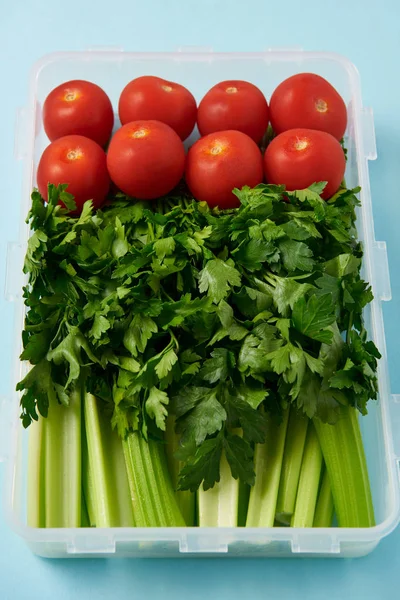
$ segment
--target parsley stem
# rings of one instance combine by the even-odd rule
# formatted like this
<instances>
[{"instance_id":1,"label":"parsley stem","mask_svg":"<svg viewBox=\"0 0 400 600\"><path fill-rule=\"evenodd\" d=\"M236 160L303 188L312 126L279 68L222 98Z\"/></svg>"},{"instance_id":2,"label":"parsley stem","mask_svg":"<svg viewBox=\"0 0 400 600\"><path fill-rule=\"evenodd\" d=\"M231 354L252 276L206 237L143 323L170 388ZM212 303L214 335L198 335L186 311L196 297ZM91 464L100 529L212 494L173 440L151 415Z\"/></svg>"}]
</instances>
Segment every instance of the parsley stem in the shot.
<instances>
[{"instance_id":1,"label":"parsley stem","mask_svg":"<svg viewBox=\"0 0 400 600\"><path fill-rule=\"evenodd\" d=\"M169 302L174 302L174 301L171 296L167 293L163 287L161 287L161 290L162 292Z\"/></svg>"},{"instance_id":2,"label":"parsley stem","mask_svg":"<svg viewBox=\"0 0 400 600\"><path fill-rule=\"evenodd\" d=\"M175 454L179 446L179 437L175 432L175 417L171 415L167 418L165 435L166 447L166 451L169 470L171 477L174 490L177 489L179 472L183 464L179 460L175 458ZM193 526L195 519L194 511L195 505L195 494L187 490L183 491L175 491L177 501L183 517L187 526Z\"/></svg>"},{"instance_id":3,"label":"parsley stem","mask_svg":"<svg viewBox=\"0 0 400 600\"><path fill-rule=\"evenodd\" d=\"M268 273L264 273L263 277L271 286L276 287L276 281L272 274L267 272Z\"/></svg>"},{"instance_id":4,"label":"parsley stem","mask_svg":"<svg viewBox=\"0 0 400 600\"><path fill-rule=\"evenodd\" d=\"M308 427L307 435L301 468L295 508L291 522L291 526L303 528L313 526L315 509L317 500L322 464L322 453L315 429L311 422Z\"/></svg>"},{"instance_id":5,"label":"parsley stem","mask_svg":"<svg viewBox=\"0 0 400 600\"><path fill-rule=\"evenodd\" d=\"M315 513L313 527L331 527L333 518L334 508L333 499L328 472L325 467L322 479L322 483L320 489L317 502Z\"/></svg>"},{"instance_id":6,"label":"parsley stem","mask_svg":"<svg viewBox=\"0 0 400 600\"><path fill-rule=\"evenodd\" d=\"M277 503L276 514L277 520L285 524L289 524L295 508L297 492L299 481L303 454L306 438L309 419L305 415L300 413L293 407L290 410L288 426L282 465L282 469Z\"/></svg>"},{"instance_id":7,"label":"parsley stem","mask_svg":"<svg viewBox=\"0 0 400 600\"><path fill-rule=\"evenodd\" d=\"M314 419L315 427L318 435L330 481L337 519L339 527L371 527L375 524L371 492L366 461L357 413L354 408L347 406L341 406L338 421L333 425L322 423L319 419Z\"/></svg>"},{"instance_id":8,"label":"parsley stem","mask_svg":"<svg viewBox=\"0 0 400 600\"><path fill-rule=\"evenodd\" d=\"M168 202L166 203L169 209L169 211L167 212L169 212L174 209L177 205L175 201L170 199L170 200L166 201Z\"/></svg>"},{"instance_id":9,"label":"parsley stem","mask_svg":"<svg viewBox=\"0 0 400 600\"><path fill-rule=\"evenodd\" d=\"M274 523L284 449L287 428L289 411L285 410L283 413L282 422L278 424L278 422L271 416L268 427L265 444L256 444L255 455L255 483L250 492L249 504L246 525L248 527L273 527Z\"/></svg>"},{"instance_id":10,"label":"parsley stem","mask_svg":"<svg viewBox=\"0 0 400 600\"><path fill-rule=\"evenodd\" d=\"M179 349L179 343L177 339L172 330L171 328L169 332L170 333L171 339L171 341L173 341L175 345L176 350L178 351Z\"/></svg>"},{"instance_id":11,"label":"parsley stem","mask_svg":"<svg viewBox=\"0 0 400 600\"><path fill-rule=\"evenodd\" d=\"M148 222L147 224L148 228L148 241L154 241L155 237L154 233L154 229L152 223Z\"/></svg>"},{"instance_id":12,"label":"parsley stem","mask_svg":"<svg viewBox=\"0 0 400 600\"><path fill-rule=\"evenodd\" d=\"M349 344L350 342L350 335L353 325L353 312L352 310L349 314L349 321L346 333L346 343Z\"/></svg>"},{"instance_id":13,"label":"parsley stem","mask_svg":"<svg viewBox=\"0 0 400 600\"><path fill-rule=\"evenodd\" d=\"M164 214L164 205L162 200L158 198L155 204L156 212L162 214Z\"/></svg>"},{"instance_id":14,"label":"parsley stem","mask_svg":"<svg viewBox=\"0 0 400 600\"><path fill-rule=\"evenodd\" d=\"M204 491L202 484L198 491L198 523L200 527L233 527L237 526L238 517L239 495L239 481L233 478L230 466L223 451L220 466L220 481L216 483L212 488Z\"/></svg>"}]
</instances>

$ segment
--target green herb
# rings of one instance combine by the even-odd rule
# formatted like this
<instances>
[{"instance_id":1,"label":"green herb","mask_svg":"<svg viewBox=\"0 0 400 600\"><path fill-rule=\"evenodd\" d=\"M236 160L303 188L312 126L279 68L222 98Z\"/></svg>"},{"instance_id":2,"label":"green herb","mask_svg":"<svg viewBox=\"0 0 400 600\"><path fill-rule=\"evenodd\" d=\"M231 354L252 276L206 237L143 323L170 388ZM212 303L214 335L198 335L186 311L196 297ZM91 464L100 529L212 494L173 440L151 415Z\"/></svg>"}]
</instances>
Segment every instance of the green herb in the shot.
<instances>
[{"instance_id":1,"label":"green herb","mask_svg":"<svg viewBox=\"0 0 400 600\"><path fill-rule=\"evenodd\" d=\"M29 217L32 230L24 267L30 281L23 292L27 309L21 358L31 362L33 368L17 386L21 393L21 417L25 428L40 415L46 417L54 404L68 405L74 386L81 385L99 401L99 406L122 438L130 486L136 485L132 452L141 452L144 472L153 460L158 473L163 465L158 442L163 438L168 415L174 415L179 442L178 457L182 465L178 486L180 490L208 489L220 480L221 456L228 464L233 477L253 486L264 442L268 445L269 418L279 418L288 404L318 422L334 423L345 405L366 413L367 400L377 398L376 370L379 353L364 331L362 311L373 295L360 275L362 248L356 237L355 220L358 190L341 190L326 203L320 196L324 184L315 184L306 190L285 193L290 201L284 203L282 186L263 185L234 191L242 204L238 210L218 211L193 200L186 193L150 204L119 196L94 215L91 203L87 202L80 217L72 217L57 202L65 196L65 186L49 187L49 203L45 206L37 192L32 194L32 207ZM175 507L165 518L167 523L181 522ZM154 488L154 518L157 511L160 488ZM152 517L143 513L138 522L152 523ZM170 496L170 481L161 484ZM156 444L157 452L147 448L146 443Z\"/></svg>"}]
</instances>

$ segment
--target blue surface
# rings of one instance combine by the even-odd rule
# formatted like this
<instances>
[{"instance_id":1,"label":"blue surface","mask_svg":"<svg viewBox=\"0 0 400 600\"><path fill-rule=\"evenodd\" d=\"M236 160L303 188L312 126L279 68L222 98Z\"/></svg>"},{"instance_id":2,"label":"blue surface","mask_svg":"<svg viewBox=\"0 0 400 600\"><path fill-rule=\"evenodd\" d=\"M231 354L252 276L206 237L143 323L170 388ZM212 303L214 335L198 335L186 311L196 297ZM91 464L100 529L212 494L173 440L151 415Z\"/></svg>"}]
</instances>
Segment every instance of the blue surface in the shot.
<instances>
[{"instance_id":1,"label":"blue surface","mask_svg":"<svg viewBox=\"0 0 400 600\"><path fill-rule=\"evenodd\" d=\"M93 46L121 46L129 51L173 50L180 46L210 46L216 50L256 51L275 46L299 46L305 49L335 51L344 54L356 64L361 74L364 105L374 107L379 160L370 164L372 196L374 200L376 239L387 240L394 300L384 307L392 391L400 393L399 345L400 271L397 266L400 255L398 179L400 152L399 74L400 38L400 6L396 0L338 0L334 3L291 0L271 3L264 0L168 0L151 1L123 0L88 2L73 0L60 4L44 0L0 1L0 76L1 86L0 103L2 119L0 153L2 218L0 225L0 281L4 281L6 242L17 238L17 208L20 197L22 168L13 158L14 118L16 107L26 103L28 74L32 62L44 54L57 50L78 50ZM383 542L373 554L363 559L330 561L321 559L281 560L147 560L72 560L50 561L33 557L20 539L10 532L0 515L0 600L45 599L49 598L82 600L92 596L97 599L115 598L198 599L208 594L210 598L291 598L312 600L326 595L331 599L388 599L398 597L398 573L400 565L400 529ZM0 394L10 394L9 374L11 365L9 348L12 338L12 305L0 300L1 337L0 354ZM3 470L0 464L0 486Z\"/></svg>"}]
</instances>

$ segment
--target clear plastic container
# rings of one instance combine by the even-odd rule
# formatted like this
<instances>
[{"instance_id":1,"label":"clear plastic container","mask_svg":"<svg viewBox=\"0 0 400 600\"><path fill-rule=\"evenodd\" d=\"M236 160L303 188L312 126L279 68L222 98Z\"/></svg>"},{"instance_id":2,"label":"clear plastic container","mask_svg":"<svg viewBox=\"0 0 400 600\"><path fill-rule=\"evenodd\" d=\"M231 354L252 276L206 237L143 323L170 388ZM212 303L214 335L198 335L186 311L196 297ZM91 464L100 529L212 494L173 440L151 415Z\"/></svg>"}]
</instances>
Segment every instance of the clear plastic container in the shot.
<instances>
[{"instance_id":1,"label":"clear plastic container","mask_svg":"<svg viewBox=\"0 0 400 600\"><path fill-rule=\"evenodd\" d=\"M174 53L131 53L118 50L100 50L54 54L44 57L33 69L30 85L29 107L20 111L16 141L16 156L25 162L19 241L8 245L6 295L15 305L15 342L13 348L12 390L26 368L19 360L24 311L21 289L23 284L22 263L29 232L24 220L28 211L38 160L48 142L41 122L41 107L48 92L62 82L71 79L88 79L104 87L116 108L120 92L128 81L143 74L154 74L186 85L198 99L214 84L225 79L246 79L259 86L268 98L277 84L290 75L306 71L322 75L336 87L348 106L349 123L346 138L348 153L346 179L349 186L360 185L362 206L358 213L358 232L364 244L364 276L371 284L376 297L365 313L367 330L383 355L379 365L379 401L369 403L369 415L361 420L377 523L375 527L367 529L329 528L324 529L264 528L223 528L219 529L179 528L43 529L29 528L26 523L27 438L19 419L19 398L16 392L0 404L0 458L6 462L5 497L6 518L11 528L24 539L35 553L49 557L116 556L162 557L195 556L314 556L355 557L367 554L397 526L400 516L398 461L400 457L400 397L390 394L381 302L391 298L386 248L385 243L375 241L367 162L376 158L372 111L362 106L359 76L354 66L346 59L335 54L297 51L276 51L272 49L261 53L235 53L217 54L207 51L181 51Z\"/></svg>"}]
</instances>

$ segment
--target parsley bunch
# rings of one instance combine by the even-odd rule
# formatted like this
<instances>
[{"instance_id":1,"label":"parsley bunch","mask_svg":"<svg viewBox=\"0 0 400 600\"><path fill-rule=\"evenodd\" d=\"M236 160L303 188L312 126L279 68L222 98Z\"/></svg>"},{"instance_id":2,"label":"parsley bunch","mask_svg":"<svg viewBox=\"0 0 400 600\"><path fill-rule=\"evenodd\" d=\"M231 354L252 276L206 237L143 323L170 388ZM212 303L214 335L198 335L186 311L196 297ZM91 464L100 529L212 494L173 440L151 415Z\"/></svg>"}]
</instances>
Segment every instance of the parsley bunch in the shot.
<instances>
[{"instance_id":1,"label":"parsley bunch","mask_svg":"<svg viewBox=\"0 0 400 600\"><path fill-rule=\"evenodd\" d=\"M192 199L183 188L155 203L137 202L119 194L95 214L89 200L78 218L68 214L74 203L65 186L50 186L48 205L34 190L29 218L32 230L24 266L29 281L23 292L27 309L21 359L31 362L32 368L16 388L21 391L22 423L26 427L40 415L46 418L52 399L68 405L70 392L79 380L99 400L121 437L138 430L144 439L162 440L168 414L174 414L180 441L177 457L185 464L180 475L180 489L196 490L202 482L206 490L218 481L222 451L226 456L233 476L252 486L255 478L253 463L254 444L264 443L269 421L290 404L319 421L334 424L341 406L354 406L364 415L368 400L377 396L376 370L379 353L374 344L368 341L362 318L363 308L373 299L370 287L360 276L362 248L355 231L355 214L358 190L342 189L326 203L320 196L325 184L318 183L305 190L288 192L281 186L265 185L234 191L241 203L239 209L219 211ZM60 207L60 199L69 209Z\"/></svg>"}]
</instances>

